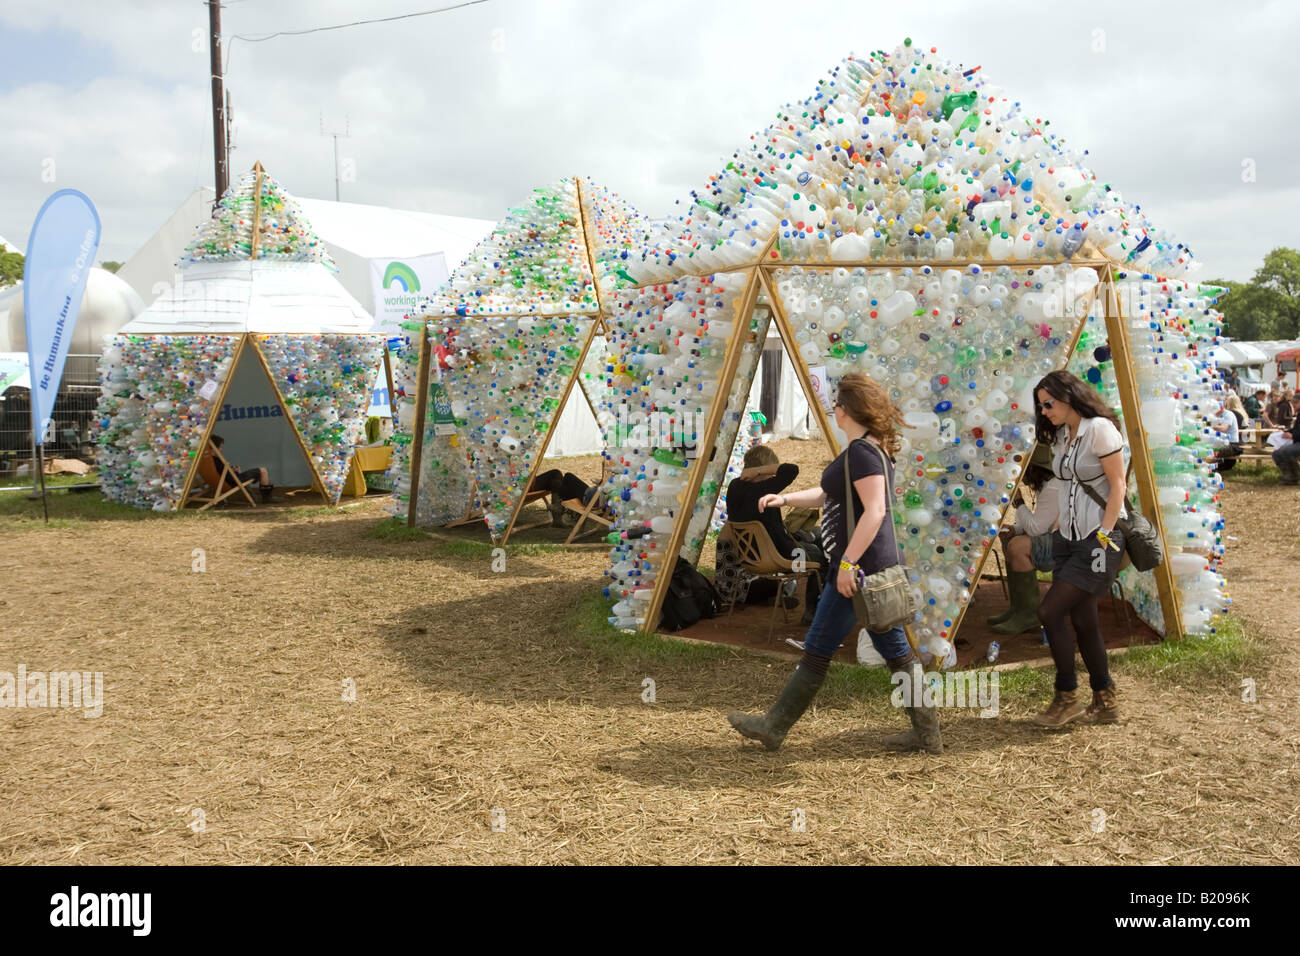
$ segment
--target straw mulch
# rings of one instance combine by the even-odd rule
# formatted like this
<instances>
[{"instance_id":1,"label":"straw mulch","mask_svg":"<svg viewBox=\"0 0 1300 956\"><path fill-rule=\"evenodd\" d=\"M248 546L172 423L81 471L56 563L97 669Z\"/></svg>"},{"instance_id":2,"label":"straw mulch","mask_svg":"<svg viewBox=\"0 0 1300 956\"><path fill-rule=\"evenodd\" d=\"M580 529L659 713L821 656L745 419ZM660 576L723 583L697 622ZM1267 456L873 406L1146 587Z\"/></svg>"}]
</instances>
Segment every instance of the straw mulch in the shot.
<instances>
[{"instance_id":1,"label":"straw mulch","mask_svg":"<svg viewBox=\"0 0 1300 956\"><path fill-rule=\"evenodd\" d=\"M877 739L902 721L883 695L864 695L833 681L777 755L738 739L724 721L727 708L765 708L790 672L789 663L733 651L582 636L574 621L601 583L602 552L511 553L504 573L494 573L488 552L427 539L395 542L373 536L382 508L374 500L334 512L263 509L137 521L87 521L54 530L10 522L0 529L5 635L0 670L92 669L105 674L104 715L94 720L66 710L0 710L0 861L11 863L991 863L1297 863L1298 797L1294 570L1300 533L1294 488L1230 489L1236 610L1265 631L1271 658L1259 673L1188 686L1158 677L1120 676L1125 725L1046 734L1023 723L1037 700L1009 706L993 721L965 711L944 714L948 752L940 757L882 754ZM1239 677L1258 679L1259 703L1242 703ZM206 573L192 572L193 548L206 549ZM641 700L646 677L655 680L656 702ZM355 681L356 702L343 701L345 680Z\"/></svg>"}]
</instances>

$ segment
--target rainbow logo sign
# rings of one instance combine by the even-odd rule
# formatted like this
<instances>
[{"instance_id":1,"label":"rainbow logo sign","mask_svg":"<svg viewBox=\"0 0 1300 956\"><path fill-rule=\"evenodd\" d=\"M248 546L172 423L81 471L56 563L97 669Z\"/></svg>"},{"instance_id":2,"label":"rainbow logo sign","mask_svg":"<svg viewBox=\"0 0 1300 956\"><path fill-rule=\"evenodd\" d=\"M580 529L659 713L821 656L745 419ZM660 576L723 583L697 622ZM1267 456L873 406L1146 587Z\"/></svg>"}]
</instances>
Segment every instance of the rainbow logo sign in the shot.
<instances>
[{"instance_id":1,"label":"rainbow logo sign","mask_svg":"<svg viewBox=\"0 0 1300 956\"><path fill-rule=\"evenodd\" d=\"M414 270L408 265L402 262L395 261L389 263L385 270L382 281L383 288L391 288L394 282L399 283L403 291L407 293L420 291L420 282Z\"/></svg>"}]
</instances>

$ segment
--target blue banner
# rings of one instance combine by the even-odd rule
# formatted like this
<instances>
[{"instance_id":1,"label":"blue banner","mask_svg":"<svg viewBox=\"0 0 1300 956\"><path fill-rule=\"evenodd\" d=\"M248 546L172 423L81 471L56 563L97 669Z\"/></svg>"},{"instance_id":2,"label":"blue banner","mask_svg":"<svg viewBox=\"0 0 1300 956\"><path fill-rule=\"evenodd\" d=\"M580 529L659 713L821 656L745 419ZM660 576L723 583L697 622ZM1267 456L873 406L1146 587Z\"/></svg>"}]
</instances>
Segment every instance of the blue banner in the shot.
<instances>
[{"instance_id":1,"label":"blue banner","mask_svg":"<svg viewBox=\"0 0 1300 956\"><path fill-rule=\"evenodd\" d=\"M31 385L31 405L33 425L38 444L42 443L47 430L87 281L100 240L101 226L97 212L89 199L78 190L64 189L52 194L38 213L30 235L25 262L23 293Z\"/></svg>"}]
</instances>

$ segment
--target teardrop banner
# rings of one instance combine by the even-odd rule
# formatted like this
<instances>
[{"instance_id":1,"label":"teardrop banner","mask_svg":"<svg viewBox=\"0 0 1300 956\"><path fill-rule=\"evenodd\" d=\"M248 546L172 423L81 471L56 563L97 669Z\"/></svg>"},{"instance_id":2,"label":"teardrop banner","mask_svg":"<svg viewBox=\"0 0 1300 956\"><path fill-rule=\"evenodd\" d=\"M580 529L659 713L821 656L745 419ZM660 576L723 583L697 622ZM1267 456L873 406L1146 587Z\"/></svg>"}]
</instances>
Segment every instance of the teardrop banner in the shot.
<instances>
[{"instance_id":1,"label":"teardrop banner","mask_svg":"<svg viewBox=\"0 0 1300 956\"><path fill-rule=\"evenodd\" d=\"M101 225L98 213L88 197L77 190L65 189L55 192L39 210L29 238L24 267L24 309L31 381L30 400L33 433L34 469L40 474L40 492L45 518L48 522L48 504L45 496L43 448L88 277L100 241Z\"/></svg>"}]
</instances>

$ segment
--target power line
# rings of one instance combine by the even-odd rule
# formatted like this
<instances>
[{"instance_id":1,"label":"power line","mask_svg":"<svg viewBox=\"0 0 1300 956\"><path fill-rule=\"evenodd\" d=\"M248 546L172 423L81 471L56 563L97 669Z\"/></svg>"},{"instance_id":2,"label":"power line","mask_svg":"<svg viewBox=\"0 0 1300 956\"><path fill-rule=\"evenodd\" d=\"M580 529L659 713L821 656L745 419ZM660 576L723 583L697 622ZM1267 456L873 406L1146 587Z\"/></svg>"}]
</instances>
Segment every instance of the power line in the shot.
<instances>
[{"instance_id":1,"label":"power line","mask_svg":"<svg viewBox=\"0 0 1300 956\"><path fill-rule=\"evenodd\" d=\"M282 36L297 36L369 24L389 22L446 12L486 2L488 0L468 0L464 2L446 7L387 17L362 20L322 27L290 31L280 31L260 36L242 35L232 35L228 39L249 42L262 42Z\"/></svg>"}]
</instances>

